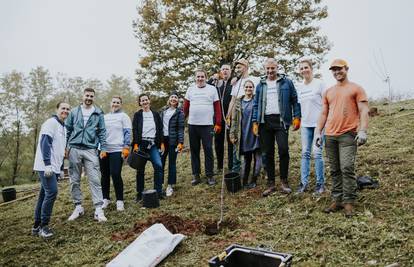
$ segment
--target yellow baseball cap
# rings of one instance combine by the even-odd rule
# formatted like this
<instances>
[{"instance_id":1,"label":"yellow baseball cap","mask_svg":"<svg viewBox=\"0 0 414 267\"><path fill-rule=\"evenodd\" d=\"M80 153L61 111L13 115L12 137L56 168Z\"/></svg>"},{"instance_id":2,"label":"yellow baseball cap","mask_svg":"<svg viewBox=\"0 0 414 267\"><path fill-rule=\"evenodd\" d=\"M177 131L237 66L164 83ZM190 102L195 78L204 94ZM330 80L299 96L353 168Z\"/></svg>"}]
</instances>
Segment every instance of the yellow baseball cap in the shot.
<instances>
[{"instance_id":1,"label":"yellow baseball cap","mask_svg":"<svg viewBox=\"0 0 414 267\"><path fill-rule=\"evenodd\" d=\"M335 59L331 64L329 70L330 70L335 67L340 67L340 68L344 67L348 67L348 63L345 60L341 59Z\"/></svg>"}]
</instances>

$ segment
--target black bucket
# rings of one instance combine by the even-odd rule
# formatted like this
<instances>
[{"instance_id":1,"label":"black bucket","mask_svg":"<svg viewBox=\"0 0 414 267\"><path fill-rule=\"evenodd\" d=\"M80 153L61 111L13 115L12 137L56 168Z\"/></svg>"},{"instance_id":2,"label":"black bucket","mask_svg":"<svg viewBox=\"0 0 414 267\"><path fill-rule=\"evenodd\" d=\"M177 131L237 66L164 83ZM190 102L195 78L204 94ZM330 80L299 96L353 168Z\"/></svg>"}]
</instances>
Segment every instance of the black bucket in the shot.
<instances>
[{"instance_id":1,"label":"black bucket","mask_svg":"<svg viewBox=\"0 0 414 267\"><path fill-rule=\"evenodd\" d=\"M155 208L159 207L159 200L158 195L156 190L152 189L150 190L148 190L144 191L142 195L143 199L143 207L148 208Z\"/></svg>"},{"instance_id":2,"label":"black bucket","mask_svg":"<svg viewBox=\"0 0 414 267\"><path fill-rule=\"evenodd\" d=\"M240 190L241 189L241 185L240 174L235 172L233 172L225 174L224 178L226 185L227 191L233 193L234 193Z\"/></svg>"},{"instance_id":3,"label":"black bucket","mask_svg":"<svg viewBox=\"0 0 414 267\"><path fill-rule=\"evenodd\" d=\"M2 194L3 200L4 202L8 202L16 199L16 192L15 188L6 188L2 190Z\"/></svg>"},{"instance_id":4,"label":"black bucket","mask_svg":"<svg viewBox=\"0 0 414 267\"><path fill-rule=\"evenodd\" d=\"M225 249L225 252L209 260L209 267L255 267L259 266L264 267L272 267L283 266L287 267L291 266L292 260L292 255L284 253L276 252L260 249L246 247L234 244Z\"/></svg>"}]
</instances>

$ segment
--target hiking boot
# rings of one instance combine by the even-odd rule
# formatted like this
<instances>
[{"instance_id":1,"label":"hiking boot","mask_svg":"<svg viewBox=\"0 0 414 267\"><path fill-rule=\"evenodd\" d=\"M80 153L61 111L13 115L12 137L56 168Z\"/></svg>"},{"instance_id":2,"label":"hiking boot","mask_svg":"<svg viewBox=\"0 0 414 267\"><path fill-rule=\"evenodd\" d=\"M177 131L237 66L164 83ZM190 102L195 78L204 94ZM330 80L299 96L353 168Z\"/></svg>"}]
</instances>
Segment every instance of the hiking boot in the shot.
<instances>
[{"instance_id":1,"label":"hiking boot","mask_svg":"<svg viewBox=\"0 0 414 267\"><path fill-rule=\"evenodd\" d=\"M72 221L75 220L84 214L84 208L80 205L76 205L74 210L70 217L69 216L68 221Z\"/></svg>"},{"instance_id":2,"label":"hiking boot","mask_svg":"<svg viewBox=\"0 0 414 267\"><path fill-rule=\"evenodd\" d=\"M302 194L307 191L307 185L303 185L301 182L296 192L296 194Z\"/></svg>"},{"instance_id":3,"label":"hiking boot","mask_svg":"<svg viewBox=\"0 0 414 267\"><path fill-rule=\"evenodd\" d=\"M54 234L52 230L46 225L41 227L39 232L39 236L46 239L49 238L51 238Z\"/></svg>"},{"instance_id":4,"label":"hiking boot","mask_svg":"<svg viewBox=\"0 0 414 267\"><path fill-rule=\"evenodd\" d=\"M38 236L40 231L40 226L35 227L33 226L31 230L31 235L34 236Z\"/></svg>"},{"instance_id":5,"label":"hiking boot","mask_svg":"<svg viewBox=\"0 0 414 267\"><path fill-rule=\"evenodd\" d=\"M108 199L103 199L103 202L102 209L106 209L109 205L110 204L110 200Z\"/></svg>"},{"instance_id":6,"label":"hiking boot","mask_svg":"<svg viewBox=\"0 0 414 267\"><path fill-rule=\"evenodd\" d=\"M101 207L97 207L95 210L94 216L95 217L93 218L99 222L106 222L107 220L107 218L105 217L103 209Z\"/></svg>"},{"instance_id":7,"label":"hiking boot","mask_svg":"<svg viewBox=\"0 0 414 267\"><path fill-rule=\"evenodd\" d=\"M197 185L201 182L200 177L199 175L193 175L193 178L191 182L192 186L193 186Z\"/></svg>"},{"instance_id":8,"label":"hiking boot","mask_svg":"<svg viewBox=\"0 0 414 267\"><path fill-rule=\"evenodd\" d=\"M280 189L282 193L289 194L292 192L291 188L290 188L287 180L286 179L282 179L281 184L281 185Z\"/></svg>"},{"instance_id":9,"label":"hiking boot","mask_svg":"<svg viewBox=\"0 0 414 267\"><path fill-rule=\"evenodd\" d=\"M273 180L268 180L267 183L267 187L270 187L275 186L275 181Z\"/></svg>"},{"instance_id":10,"label":"hiking boot","mask_svg":"<svg viewBox=\"0 0 414 267\"><path fill-rule=\"evenodd\" d=\"M216 180L212 177L208 177L207 180L207 184L210 186L212 186L216 184Z\"/></svg>"},{"instance_id":11,"label":"hiking boot","mask_svg":"<svg viewBox=\"0 0 414 267\"><path fill-rule=\"evenodd\" d=\"M315 190L313 194L314 196L318 196L325 192L325 188L323 184L316 184Z\"/></svg>"},{"instance_id":12,"label":"hiking boot","mask_svg":"<svg viewBox=\"0 0 414 267\"><path fill-rule=\"evenodd\" d=\"M272 194L276 191L276 187L274 185L269 187L262 193L263 198L264 197L266 197Z\"/></svg>"},{"instance_id":13,"label":"hiking boot","mask_svg":"<svg viewBox=\"0 0 414 267\"><path fill-rule=\"evenodd\" d=\"M166 196L169 197L173 195L173 190L172 185L168 185L166 191Z\"/></svg>"},{"instance_id":14,"label":"hiking boot","mask_svg":"<svg viewBox=\"0 0 414 267\"><path fill-rule=\"evenodd\" d=\"M353 209L353 205L351 203L348 203L344 204L344 213L346 218L350 218L354 216L355 215Z\"/></svg>"},{"instance_id":15,"label":"hiking boot","mask_svg":"<svg viewBox=\"0 0 414 267\"><path fill-rule=\"evenodd\" d=\"M336 212L342 209L343 209L343 208L342 204L339 203L335 201L333 202L326 208L324 210L325 213L331 213Z\"/></svg>"},{"instance_id":16,"label":"hiking boot","mask_svg":"<svg viewBox=\"0 0 414 267\"><path fill-rule=\"evenodd\" d=\"M116 200L116 207L117 211L123 211L125 210L124 206L124 202L122 200L118 200L117 202Z\"/></svg>"}]
</instances>

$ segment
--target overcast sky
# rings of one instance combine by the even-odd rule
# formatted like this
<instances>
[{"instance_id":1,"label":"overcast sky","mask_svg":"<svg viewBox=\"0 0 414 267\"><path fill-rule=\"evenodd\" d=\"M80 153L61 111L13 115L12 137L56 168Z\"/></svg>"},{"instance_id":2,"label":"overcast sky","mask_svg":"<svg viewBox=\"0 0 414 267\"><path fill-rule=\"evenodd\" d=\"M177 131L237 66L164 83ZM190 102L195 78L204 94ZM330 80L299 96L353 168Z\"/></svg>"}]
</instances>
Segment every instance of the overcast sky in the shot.
<instances>
[{"instance_id":1,"label":"overcast sky","mask_svg":"<svg viewBox=\"0 0 414 267\"><path fill-rule=\"evenodd\" d=\"M0 0L0 74L16 70L27 73L36 66L44 66L54 74L61 72L69 75L107 80L111 74L123 75L133 80L133 88L137 87L133 79L138 60L139 44L133 36L132 21L136 16L136 7L139 0L72 0L68 1L56 0ZM346 59L350 66L349 78L363 86L370 97L376 98L388 95L388 86L377 76L384 71L382 60L391 78L392 89L395 94L412 94L414 87L409 78L412 74L411 65L413 61L414 38L411 17L414 10L414 1L408 0L379 1L375 0L325 0L324 3L328 5L329 18L321 22L321 29L328 37L333 46L326 58L327 62L322 67L321 72L327 84L333 84L334 82L328 70L329 63L337 56Z\"/></svg>"}]
</instances>

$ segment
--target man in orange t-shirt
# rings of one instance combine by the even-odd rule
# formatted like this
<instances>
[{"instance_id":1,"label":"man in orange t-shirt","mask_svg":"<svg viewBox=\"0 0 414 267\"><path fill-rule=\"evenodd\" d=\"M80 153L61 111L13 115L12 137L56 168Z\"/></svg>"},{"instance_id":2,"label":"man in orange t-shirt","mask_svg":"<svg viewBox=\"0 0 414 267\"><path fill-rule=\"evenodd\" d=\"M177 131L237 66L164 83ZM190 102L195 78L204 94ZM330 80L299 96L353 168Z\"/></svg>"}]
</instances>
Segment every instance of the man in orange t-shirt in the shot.
<instances>
[{"instance_id":1,"label":"man in orange t-shirt","mask_svg":"<svg viewBox=\"0 0 414 267\"><path fill-rule=\"evenodd\" d=\"M332 180L332 195L333 201L329 207L325 209L326 213L336 212L344 207L346 217L351 217L353 214L353 207L356 196L356 188L357 190L356 178L354 169L357 146L365 144L367 140L368 116L368 100L365 92L363 88L357 84L349 81L347 76L349 67L346 61L341 59L336 59L331 64L330 69L337 83L325 92L322 99L323 105L316 131L316 146L321 145L321 135L322 129L325 129L326 142L325 143L326 151L329 161Z\"/></svg>"}]
</instances>

